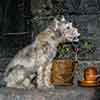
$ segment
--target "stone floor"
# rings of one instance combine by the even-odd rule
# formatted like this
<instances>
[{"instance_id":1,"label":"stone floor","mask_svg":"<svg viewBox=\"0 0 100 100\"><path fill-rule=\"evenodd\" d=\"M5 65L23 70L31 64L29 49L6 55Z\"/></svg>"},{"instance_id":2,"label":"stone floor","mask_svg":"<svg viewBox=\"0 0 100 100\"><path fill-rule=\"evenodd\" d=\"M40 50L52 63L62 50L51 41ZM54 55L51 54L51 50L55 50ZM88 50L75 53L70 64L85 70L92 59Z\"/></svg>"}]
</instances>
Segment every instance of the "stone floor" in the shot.
<instances>
[{"instance_id":1,"label":"stone floor","mask_svg":"<svg viewBox=\"0 0 100 100\"><path fill-rule=\"evenodd\" d=\"M48 90L41 90L37 89L27 90L18 89L6 88L0 88L0 100L100 100L100 89L98 88L91 88L77 87L74 86L70 87L56 87L56 89Z\"/></svg>"}]
</instances>

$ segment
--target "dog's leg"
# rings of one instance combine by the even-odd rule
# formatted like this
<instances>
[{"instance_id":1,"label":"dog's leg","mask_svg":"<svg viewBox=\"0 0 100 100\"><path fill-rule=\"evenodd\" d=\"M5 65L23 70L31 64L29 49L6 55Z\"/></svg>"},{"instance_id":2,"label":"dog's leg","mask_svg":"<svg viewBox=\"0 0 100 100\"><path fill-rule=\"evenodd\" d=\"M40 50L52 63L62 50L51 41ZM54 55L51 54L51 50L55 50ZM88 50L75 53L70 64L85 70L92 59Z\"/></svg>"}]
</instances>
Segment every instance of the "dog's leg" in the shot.
<instances>
[{"instance_id":1,"label":"dog's leg","mask_svg":"<svg viewBox=\"0 0 100 100\"><path fill-rule=\"evenodd\" d=\"M22 82L22 84L25 88L30 89L35 87L35 85L30 82L32 81L28 78L24 78L26 79Z\"/></svg>"},{"instance_id":2,"label":"dog's leg","mask_svg":"<svg viewBox=\"0 0 100 100\"><path fill-rule=\"evenodd\" d=\"M31 80L35 77L35 73L31 74L31 72L28 72L23 66L19 65L17 65L14 69L10 70L10 71L6 77L5 76L4 80L7 84L6 83L7 87L11 87L22 88L30 88L34 87L34 84L31 83Z\"/></svg>"},{"instance_id":3,"label":"dog's leg","mask_svg":"<svg viewBox=\"0 0 100 100\"><path fill-rule=\"evenodd\" d=\"M42 66L40 66L37 71L37 87L39 88L43 88L44 84L43 80L44 74L43 76L44 67Z\"/></svg>"},{"instance_id":4,"label":"dog's leg","mask_svg":"<svg viewBox=\"0 0 100 100\"><path fill-rule=\"evenodd\" d=\"M45 67L44 78L44 83L47 88L54 88L54 87L51 83L51 75L52 63L50 63Z\"/></svg>"},{"instance_id":5,"label":"dog's leg","mask_svg":"<svg viewBox=\"0 0 100 100\"><path fill-rule=\"evenodd\" d=\"M21 66L17 66L17 68L14 68L4 79L5 82L7 83L6 86L9 87L24 88L22 84L23 81L25 77L24 74L25 74L25 70L22 68L19 67Z\"/></svg>"}]
</instances>

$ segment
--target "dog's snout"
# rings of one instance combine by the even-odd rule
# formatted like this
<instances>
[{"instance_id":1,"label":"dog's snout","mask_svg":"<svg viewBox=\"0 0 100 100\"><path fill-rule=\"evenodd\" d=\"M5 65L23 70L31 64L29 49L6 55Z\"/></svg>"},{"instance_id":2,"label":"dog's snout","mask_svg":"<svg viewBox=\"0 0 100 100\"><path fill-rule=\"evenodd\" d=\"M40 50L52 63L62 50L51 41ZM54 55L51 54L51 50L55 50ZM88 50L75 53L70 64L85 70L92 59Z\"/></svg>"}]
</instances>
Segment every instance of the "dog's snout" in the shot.
<instances>
[{"instance_id":1,"label":"dog's snout","mask_svg":"<svg viewBox=\"0 0 100 100\"><path fill-rule=\"evenodd\" d=\"M80 38L80 34L79 36L76 38Z\"/></svg>"},{"instance_id":2,"label":"dog's snout","mask_svg":"<svg viewBox=\"0 0 100 100\"><path fill-rule=\"evenodd\" d=\"M80 33L78 33L78 36L80 36Z\"/></svg>"},{"instance_id":3,"label":"dog's snout","mask_svg":"<svg viewBox=\"0 0 100 100\"><path fill-rule=\"evenodd\" d=\"M79 39L80 37L80 35L76 35L78 36L74 36L74 39Z\"/></svg>"}]
</instances>

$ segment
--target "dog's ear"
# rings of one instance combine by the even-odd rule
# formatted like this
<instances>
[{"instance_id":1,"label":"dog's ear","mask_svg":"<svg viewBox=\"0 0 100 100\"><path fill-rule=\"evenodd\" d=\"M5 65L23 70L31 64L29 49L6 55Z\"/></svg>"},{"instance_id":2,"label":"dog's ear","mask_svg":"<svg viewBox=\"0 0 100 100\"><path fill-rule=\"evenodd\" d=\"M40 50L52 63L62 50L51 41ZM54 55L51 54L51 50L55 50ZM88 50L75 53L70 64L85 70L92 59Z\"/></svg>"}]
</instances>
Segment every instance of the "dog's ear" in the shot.
<instances>
[{"instance_id":1,"label":"dog's ear","mask_svg":"<svg viewBox=\"0 0 100 100\"><path fill-rule=\"evenodd\" d=\"M66 22L66 20L64 16L61 16L60 22L61 21L62 22Z\"/></svg>"},{"instance_id":2,"label":"dog's ear","mask_svg":"<svg viewBox=\"0 0 100 100\"><path fill-rule=\"evenodd\" d=\"M73 28L71 27L73 27L71 22L66 24L66 28L71 29Z\"/></svg>"},{"instance_id":3,"label":"dog's ear","mask_svg":"<svg viewBox=\"0 0 100 100\"><path fill-rule=\"evenodd\" d=\"M58 26L60 22L55 18L53 22L53 27L55 31L58 29Z\"/></svg>"}]
</instances>

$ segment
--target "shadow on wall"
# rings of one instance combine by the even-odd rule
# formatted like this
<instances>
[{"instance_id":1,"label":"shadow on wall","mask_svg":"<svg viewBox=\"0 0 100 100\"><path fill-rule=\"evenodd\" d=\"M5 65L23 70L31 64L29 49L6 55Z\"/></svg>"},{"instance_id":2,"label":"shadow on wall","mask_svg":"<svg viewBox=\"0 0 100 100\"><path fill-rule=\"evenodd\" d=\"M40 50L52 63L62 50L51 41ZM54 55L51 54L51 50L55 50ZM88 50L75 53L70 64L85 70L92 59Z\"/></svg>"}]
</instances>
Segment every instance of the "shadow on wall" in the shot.
<instances>
[{"instance_id":1,"label":"shadow on wall","mask_svg":"<svg viewBox=\"0 0 100 100\"><path fill-rule=\"evenodd\" d=\"M24 24L24 17L21 15L23 12L18 11L17 4L18 0L17 1L15 0L0 0L0 32L6 33L13 32L23 32L25 30L24 27L25 29Z\"/></svg>"}]
</instances>

